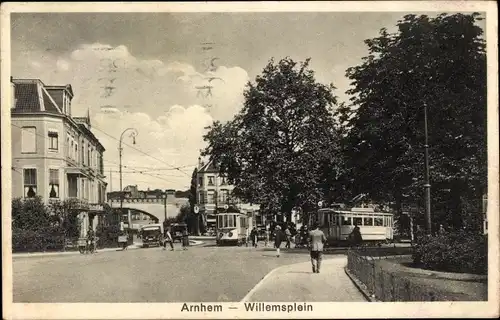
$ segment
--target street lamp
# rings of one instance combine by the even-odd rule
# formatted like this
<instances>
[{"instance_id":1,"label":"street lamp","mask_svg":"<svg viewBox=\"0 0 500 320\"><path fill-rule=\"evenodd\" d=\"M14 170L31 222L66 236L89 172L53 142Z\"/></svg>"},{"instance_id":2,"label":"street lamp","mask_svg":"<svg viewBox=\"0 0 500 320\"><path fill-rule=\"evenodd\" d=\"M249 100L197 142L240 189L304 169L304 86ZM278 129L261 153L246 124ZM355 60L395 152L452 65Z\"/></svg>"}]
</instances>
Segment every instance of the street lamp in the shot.
<instances>
[{"instance_id":1,"label":"street lamp","mask_svg":"<svg viewBox=\"0 0 500 320\"><path fill-rule=\"evenodd\" d=\"M431 234L432 230L431 221L431 201L430 196L431 198L430 190L431 184L430 186L429 169L429 157L428 128L428 124L427 105L428 104L424 103L424 128L425 142L424 146L425 154L425 180L424 184L425 194L425 216L426 228L427 234Z\"/></svg>"},{"instance_id":2,"label":"street lamp","mask_svg":"<svg viewBox=\"0 0 500 320\"><path fill-rule=\"evenodd\" d=\"M130 137L133 139L133 143L135 146L135 139L138 134L138 131L134 128L126 128L122 133L119 140L119 164L120 184L120 214L124 215L123 214L123 197L122 176L122 150L123 152L122 143L123 137L126 132L131 131ZM131 223L131 218L129 215L129 228L130 230L132 226Z\"/></svg>"}]
</instances>

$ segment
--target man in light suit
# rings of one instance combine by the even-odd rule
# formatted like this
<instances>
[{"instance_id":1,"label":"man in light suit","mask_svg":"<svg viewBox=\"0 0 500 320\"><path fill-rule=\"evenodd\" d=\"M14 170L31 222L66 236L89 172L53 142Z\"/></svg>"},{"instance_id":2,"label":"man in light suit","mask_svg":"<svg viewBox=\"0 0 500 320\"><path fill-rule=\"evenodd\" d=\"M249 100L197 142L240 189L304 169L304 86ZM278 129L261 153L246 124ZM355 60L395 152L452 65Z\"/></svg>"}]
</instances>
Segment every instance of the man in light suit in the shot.
<instances>
[{"instance_id":1,"label":"man in light suit","mask_svg":"<svg viewBox=\"0 0 500 320\"><path fill-rule=\"evenodd\" d=\"M319 230L319 223L315 222L312 229L309 233L309 244L311 261L312 265L313 273L320 273L320 270L324 245L327 240L323 232L324 231Z\"/></svg>"}]
</instances>

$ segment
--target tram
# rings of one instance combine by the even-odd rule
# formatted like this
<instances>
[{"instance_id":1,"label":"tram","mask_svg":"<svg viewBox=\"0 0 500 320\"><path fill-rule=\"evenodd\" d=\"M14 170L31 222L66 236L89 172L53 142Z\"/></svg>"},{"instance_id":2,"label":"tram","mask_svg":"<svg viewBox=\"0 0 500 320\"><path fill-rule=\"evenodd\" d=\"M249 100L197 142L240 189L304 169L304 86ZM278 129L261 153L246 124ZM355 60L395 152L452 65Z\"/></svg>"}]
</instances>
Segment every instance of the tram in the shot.
<instances>
[{"instance_id":1,"label":"tram","mask_svg":"<svg viewBox=\"0 0 500 320\"><path fill-rule=\"evenodd\" d=\"M327 208L318 210L317 215L313 215L310 219L310 224L317 221L328 240L328 245L333 246L348 245L349 237L356 224L360 229L363 242L375 245L384 243L393 240L393 214L384 212L375 212L373 208L354 208L348 209Z\"/></svg>"},{"instance_id":2,"label":"tram","mask_svg":"<svg viewBox=\"0 0 500 320\"><path fill-rule=\"evenodd\" d=\"M248 240L247 236L249 231L251 222L248 217L244 214L238 213L220 213L216 216L217 218L216 225L217 229L216 242L217 246L231 244L240 246L244 244L246 245Z\"/></svg>"}]
</instances>

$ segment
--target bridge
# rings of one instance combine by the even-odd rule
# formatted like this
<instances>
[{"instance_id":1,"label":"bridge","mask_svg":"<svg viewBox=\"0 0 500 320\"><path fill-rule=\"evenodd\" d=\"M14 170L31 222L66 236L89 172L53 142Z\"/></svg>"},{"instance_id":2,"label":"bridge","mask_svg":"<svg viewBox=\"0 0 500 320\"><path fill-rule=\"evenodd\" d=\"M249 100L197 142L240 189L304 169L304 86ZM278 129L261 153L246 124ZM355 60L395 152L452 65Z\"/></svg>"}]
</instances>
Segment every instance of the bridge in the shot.
<instances>
[{"instance_id":1,"label":"bridge","mask_svg":"<svg viewBox=\"0 0 500 320\"><path fill-rule=\"evenodd\" d=\"M189 203L187 198L176 198L172 195L169 195L167 199L166 209L165 206L165 198L134 198L128 197L123 199L123 210L131 210L132 221L132 225L142 225L152 223L162 223L165 219L165 209L167 218L173 218L177 216L183 204ZM108 204L113 208L120 208L120 200L116 198L108 199Z\"/></svg>"}]
</instances>

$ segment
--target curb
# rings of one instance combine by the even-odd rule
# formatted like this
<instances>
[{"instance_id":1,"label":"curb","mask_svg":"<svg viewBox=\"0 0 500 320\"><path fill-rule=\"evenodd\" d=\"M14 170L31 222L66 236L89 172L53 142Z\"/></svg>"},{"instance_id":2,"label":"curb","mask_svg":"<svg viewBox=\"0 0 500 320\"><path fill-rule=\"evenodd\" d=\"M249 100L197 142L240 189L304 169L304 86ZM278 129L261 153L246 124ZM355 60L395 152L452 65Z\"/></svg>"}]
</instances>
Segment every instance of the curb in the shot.
<instances>
[{"instance_id":1,"label":"curb","mask_svg":"<svg viewBox=\"0 0 500 320\"><path fill-rule=\"evenodd\" d=\"M293 264L280 266L273 269L269 272L252 288L245 296L241 301L242 302L250 302L249 300L254 294L264 283L267 279L273 275L279 270L283 268L298 264L301 264L302 262L301 263L297 263Z\"/></svg>"},{"instance_id":2,"label":"curb","mask_svg":"<svg viewBox=\"0 0 500 320\"><path fill-rule=\"evenodd\" d=\"M30 253L18 253L12 254L12 258L28 258L41 257L54 256L73 255L80 254L80 252L78 251L65 251L63 252L48 252L42 253L38 252ZM111 252L121 251L123 250L119 247L115 247L117 248L107 248L99 249L98 248L97 253ZM138 244L134 244L128 247L127 246L127 250L134 250L139 249L142 247Z\"/></svg>"},{"instance_id":3,"label":"curb","mask_svg":"<svg viewBox=\"0 0 500 320\"><path fill-rule=\"evenodd\" d=\"M344 266L344 270L346 274L347 275L358 290L364 297L368 302L376 302L379 300L375 300L377 299L371 297L369 293L363 288L363 284L352 274L350 272L348 268Z\"/></svg>"}]
</instances>

